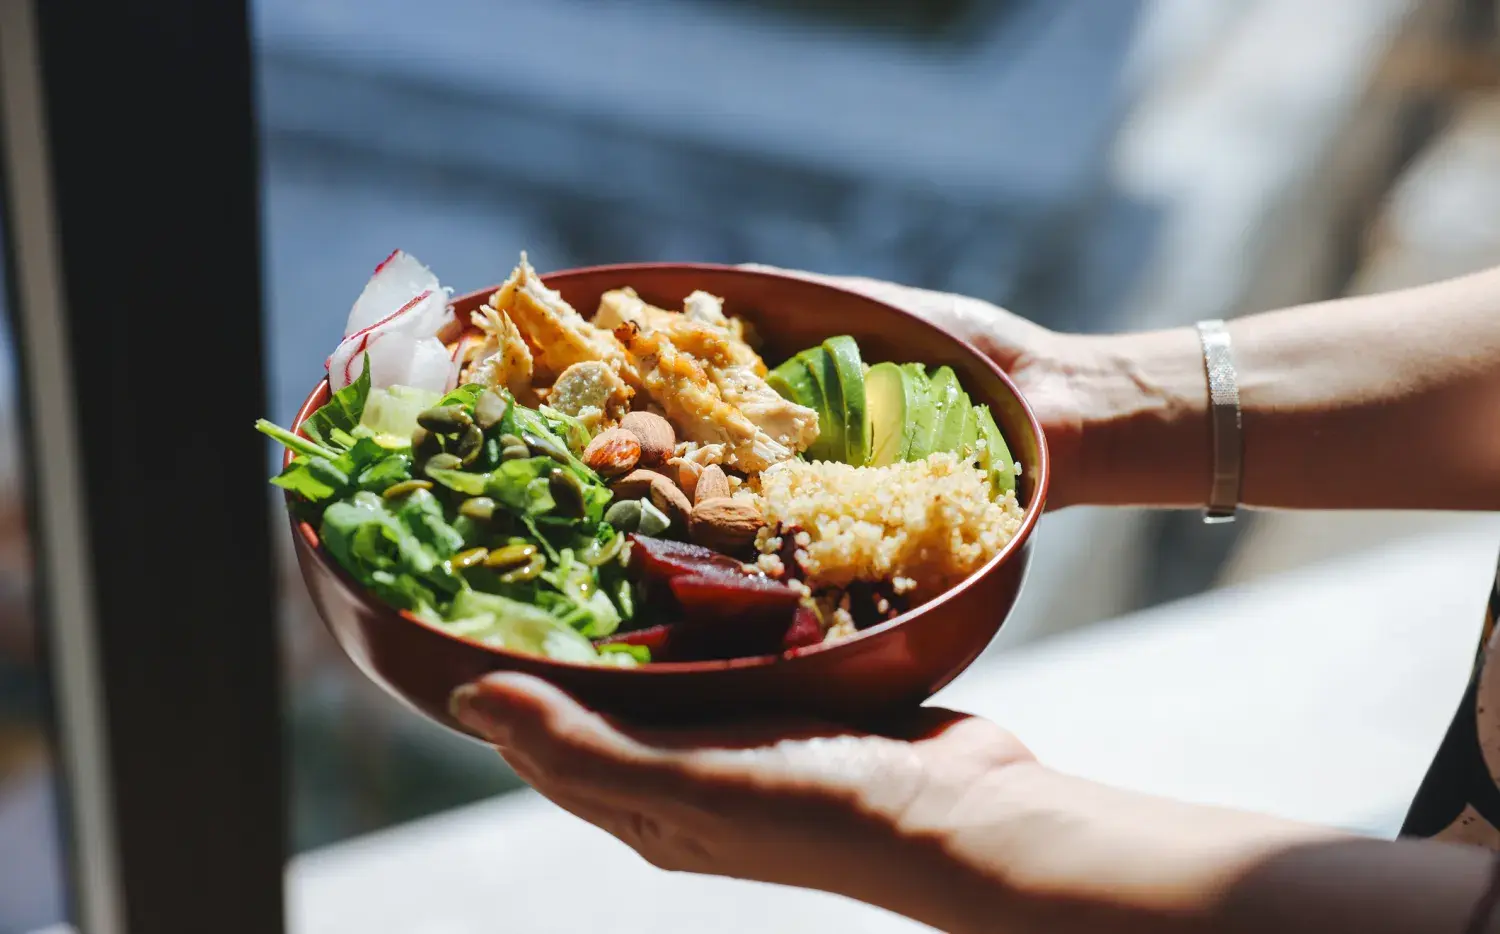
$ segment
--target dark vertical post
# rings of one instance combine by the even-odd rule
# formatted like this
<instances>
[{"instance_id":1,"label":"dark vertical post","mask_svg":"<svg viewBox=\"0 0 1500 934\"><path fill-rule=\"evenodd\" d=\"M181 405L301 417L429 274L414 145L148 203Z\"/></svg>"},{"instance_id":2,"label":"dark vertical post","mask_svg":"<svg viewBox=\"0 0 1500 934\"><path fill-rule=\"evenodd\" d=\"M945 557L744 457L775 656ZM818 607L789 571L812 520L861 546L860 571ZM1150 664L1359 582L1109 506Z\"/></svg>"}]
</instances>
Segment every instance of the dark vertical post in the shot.
<instances>
[{"instance_id":1,"label":"dark vertical post","mask_svg":"<svg viewBox=\"0 0 1500 934\"><path fill-rule=\"evenodd\" d=\"M262 934L282 930L285 817L265 453L251 423L264 409L257 147L248 13L245 2L176 0L137 3L0 0L0 73L9 285L22 365L30 501L73 850L75 919L87 934Z\"/></svg>"}]
</instances>

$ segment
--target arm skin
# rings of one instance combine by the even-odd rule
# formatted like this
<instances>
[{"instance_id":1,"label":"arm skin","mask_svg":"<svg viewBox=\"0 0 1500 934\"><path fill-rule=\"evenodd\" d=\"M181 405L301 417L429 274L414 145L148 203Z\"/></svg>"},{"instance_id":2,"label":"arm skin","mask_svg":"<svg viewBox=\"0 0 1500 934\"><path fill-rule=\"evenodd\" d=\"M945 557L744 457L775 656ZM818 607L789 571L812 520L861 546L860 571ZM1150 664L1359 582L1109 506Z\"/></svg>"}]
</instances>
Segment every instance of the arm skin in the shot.
<instances>
[{"instance_id":1,"label":"arm skin","mask_svg":"<svg viewBox=\"0 0 1500 934\"><path fill-rule=\"evenodd\" d=\"M1432 842L1372 840L1257 815L1178 803L1101 786L1046 769L1010 734L985 721L931 708L877 733L806 723L739 724L698 731L622 728L581 707L556 688L525 675L493 675L456 693L454 707L461 721L492 742L521 777L561 807L611 833L659 868L756 880L828 891L891 910L949 932L1204 934L1461 933L1489 884L1494 857L1482 849Z\"/></svg>"},{"instance_id":2,"label":"arm skin","mask_svg":"<svg viewBox=\"0 0 1500 934\"><path fill-rule=\"evenodd\" d=\"M1500 269L1420 288L1317 304L1245 317L1230 323L1243 411L1244 475L1242 502L1252 506L1298 508L1403 508L1481 510L1500 508ZM1076 501L1104 504L1201 505L1207 495L1210 441L1205 374L1195 330L1177 330L1115 337L1071 339L1083 364L1081 444L1082 482L1071 494Z\"/></svg>"}]
</instances>

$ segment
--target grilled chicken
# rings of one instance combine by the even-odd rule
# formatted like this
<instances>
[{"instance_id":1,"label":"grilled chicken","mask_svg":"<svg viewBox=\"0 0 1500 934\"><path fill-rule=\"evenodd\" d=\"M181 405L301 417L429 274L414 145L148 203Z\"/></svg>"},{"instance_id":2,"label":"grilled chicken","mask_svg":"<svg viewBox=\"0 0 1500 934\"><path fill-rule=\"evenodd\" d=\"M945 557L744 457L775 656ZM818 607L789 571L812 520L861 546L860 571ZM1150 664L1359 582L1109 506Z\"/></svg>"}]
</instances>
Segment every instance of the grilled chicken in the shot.
<instances>
[{"instance_id":1,"label":"grilled chicken","mask_svg":"<svg viewBox=\"0 0 1500 934\"><path fill-rule=\"evenodd\" d=\"M723 313L721 300L704 292L693 292L684 302L684 312L675 312L655 307L639 298L633 290L627 288L604 293L594 321L597 326L613 330L623 323L632 322L642 329L663 331L677 348L715 366L745 366L763 377L766 373L764 362L743 338L744 328L739 319L729 319Z\"/></svg>"},{"instance_id":2,"label":"grilled chicken","mask_svg":"<svg viewBox=\"0 0 1500 934\"><path fill-rule=\"evenodd\" d=\"M466 353L467 360L471 361L464 381L506 388L519 400L525 402L533 399L532 384L534 364L530 350L516 325L506 313L490 305L486 305L471 314L471 321L481 334L477 347L470 347Z\"/></svg>"},{"instance_id":3,"label":"grilled chicken","mask_svg":"<svg viewBox=\"0 0 1500 934\"><path fill-rule=\"evenodd\" d=\"M555 291L547 288L530 265L523 252L519 266L491 299L490 305L507 314L524 336L533 354L536 377L542 382L553 380L574 363L600 361L607 364L630 386L639 386L640 378L623 348L611 332L590 324Z\"/></svg>"},{"instance_id":4,"label":"grilled chicken","mask_svg":"<svg viewBox=\"0 0 1500 934\"><path fill-rule=\"evenodd\" d=\"M806 449L818 436L818 413L784 398L765 382L765 367L760 357L737 336L718 299L701 291L688 296L682 314L650 306L628 289L605 293L595 322L603 326L633 326L640 332L664 336L676 350L693 358L722 400L735 408L771 440L795 453Z\"/></svg>"},{"instance_id":5,"label":"grilled chicken","mask_svg":"<svg viewBox=\"0 0 1500 934\"><path fill-rule=\"evenodd\" d=\"M664 331L643 328L627 320L616 328L614 334L623 346L640 375L643 388L679 430L679 437L702 445L723 444L728 452L726 462L747 472L756 472L792 457L795 452L765 432L742 411L725 400L700 361L675 347Z\"/></svg>"}]
</instances>

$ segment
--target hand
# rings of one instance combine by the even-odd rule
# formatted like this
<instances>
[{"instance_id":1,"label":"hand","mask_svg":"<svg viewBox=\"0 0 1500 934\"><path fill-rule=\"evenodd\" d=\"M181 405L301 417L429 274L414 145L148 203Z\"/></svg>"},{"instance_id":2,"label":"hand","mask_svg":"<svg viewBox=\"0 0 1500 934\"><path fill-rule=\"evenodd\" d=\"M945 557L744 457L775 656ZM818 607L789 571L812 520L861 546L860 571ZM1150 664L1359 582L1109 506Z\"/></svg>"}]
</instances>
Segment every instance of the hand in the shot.
<instances>
[{"instance_id":1,"label":"hand","mask_svg":"<svg viewBox=\"0 0 1500 934\"><path fill-rule=\"evenodd\" d=\"M655 730L614 724L580 706L557 688L529 676L496 673L454 693L454 713L465 724L495 744L506 761L527 782L559 806L609 832L660 868L778 883L835 892L918 918L945 921L940 890L955 870L942 864L945 840L960 831L965 802L984 797L987 785L1017 764L1033 761L1028 749L1008 733L985 721L934 708L923 708L878 734L808 722L750 723L706 729Z\"/></svg>"},{"instance_id":2,"label":"hand","mask_svg":"<svg viewBox=\"0 0 1500 934\"><path fill-rule=\"evenodd\" d=\"M821 282L872 297L918 316L971 343L990 358L1015 381L1042 425L1053 460L1048 507L1055 508L1082 502L1084 485L1079 475L1083 460L1080 452L1087 402L1076 388L1092 381L1079 379L1082 374L1098 371L1105 363L1092 340L1080 336L1054 332L988 302L961 295L925 290L869 278L835 276L750 264L744 268L768 270Z\"/></svg>"}]
</instances>

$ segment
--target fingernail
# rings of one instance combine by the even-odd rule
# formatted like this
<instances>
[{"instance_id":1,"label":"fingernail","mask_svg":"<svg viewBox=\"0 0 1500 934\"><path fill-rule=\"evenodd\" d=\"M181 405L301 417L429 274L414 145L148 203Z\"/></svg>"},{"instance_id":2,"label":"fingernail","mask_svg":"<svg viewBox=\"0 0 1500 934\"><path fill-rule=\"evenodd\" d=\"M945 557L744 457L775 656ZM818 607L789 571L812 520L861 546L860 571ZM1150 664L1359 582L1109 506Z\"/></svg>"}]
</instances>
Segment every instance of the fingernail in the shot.
<instances>
[{"instance_id":1,"label":"fingernail","mask_svg":"<svg viewBox=\"0 0 1500 934\"><path fill-rule=\"evenodd\" d=\"M450 713L462 724L492 744L499 746L507 746L510 732L504 721L505 710L496 704L474 684L468 684L455 689L450 698Z\"/></svg>"}]
</instances>

